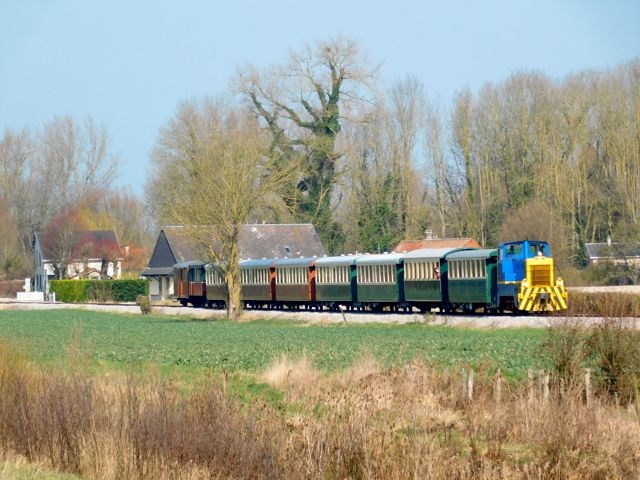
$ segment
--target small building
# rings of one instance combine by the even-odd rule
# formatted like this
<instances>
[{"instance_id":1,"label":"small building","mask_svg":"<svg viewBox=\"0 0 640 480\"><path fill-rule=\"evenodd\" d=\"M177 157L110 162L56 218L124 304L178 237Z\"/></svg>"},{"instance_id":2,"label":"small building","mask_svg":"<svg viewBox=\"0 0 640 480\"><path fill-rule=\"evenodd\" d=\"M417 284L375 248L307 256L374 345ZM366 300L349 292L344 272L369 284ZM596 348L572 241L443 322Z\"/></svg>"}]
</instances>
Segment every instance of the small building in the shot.
<instances>
[{"instance_id":1,"label":"small building","mask_svg":"<svg viewBox=\"0 0 640 480\"><path fill-rule=\"evenodd\" d=\"M33 291L48 293L49 289L49 282L59 276L70 279L89 278L93 279L120 278L122 271L122 253L115 233L111 230L73 231L66 236L56 235L51 233L39 232L34 233L33 244L35 273Z\"/></svg>"},{"instance_id":2,"label":"small building","mask_svg":"<svg viewBox=\"0 0 640 480\"><path fill-rule=\"evenodd\" d=\"M241 227L239 238L239 248L240 260L271 258L320 257L327 255L313 224L248 224ZM165 226L159 234L147 267L140 274L149 280L149 292L152 300L168 300L174 295L173 276L173 265L185 261L203 260L204 253L200 252L194 241L188 237L185 227L180 226ZM216 243L214 239L215 228L212 226L212 243Z\"/></svg>"},{"instance_id":3,"label":"small building","mask_svg":"<svg viewBox=\"0 0 640 480\"><path fill-rule=\"evenodd\" d=\"M618 265L628 264L629 265L640 266L640 244L633 245L618 243L609 241L601 243L586 243L586 247L589 257L590 263L595 264L609 262Z\"/></svg>"}]
</instances>

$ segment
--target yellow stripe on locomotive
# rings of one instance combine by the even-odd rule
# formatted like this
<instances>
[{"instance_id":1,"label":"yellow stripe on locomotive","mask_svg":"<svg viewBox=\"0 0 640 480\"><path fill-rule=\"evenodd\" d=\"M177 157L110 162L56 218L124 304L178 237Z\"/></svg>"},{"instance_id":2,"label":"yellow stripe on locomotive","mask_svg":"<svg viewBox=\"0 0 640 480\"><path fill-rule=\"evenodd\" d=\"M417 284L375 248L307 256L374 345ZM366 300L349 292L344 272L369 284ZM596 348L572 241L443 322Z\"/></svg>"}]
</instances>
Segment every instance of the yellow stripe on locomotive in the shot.
<instances>
[{"instance_id":1,"label":"yellow stripe on locomotive","mask_svg":"<svg viewBox=\"0 0 640 480\"><path fill-rule=\"evenodd\" d=\"M567 309L567 302L568 296L565 288L563 279L559 277L555 280L554 258L539 255L525 260L525 276L520 285L517 298L518 310L530 312L558 311Z\"/></svg>"}]
</instances>

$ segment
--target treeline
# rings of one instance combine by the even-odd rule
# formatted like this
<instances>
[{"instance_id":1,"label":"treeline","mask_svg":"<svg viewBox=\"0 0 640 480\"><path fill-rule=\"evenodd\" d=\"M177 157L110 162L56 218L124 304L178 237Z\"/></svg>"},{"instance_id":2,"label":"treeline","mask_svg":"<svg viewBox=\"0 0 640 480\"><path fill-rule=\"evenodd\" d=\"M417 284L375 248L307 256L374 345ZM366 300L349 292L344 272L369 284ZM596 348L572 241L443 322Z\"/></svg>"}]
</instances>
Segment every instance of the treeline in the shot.
<instances>
[{"instance_id":1,"label":"treeline","mask_svg":"<svg viewBox=\"0 0 640 480\"><path fill-rule=\"evenodd\" d=\"M69 117L56 117L39 131L6 129L0 143L0 219L5 226L0 243L0 269L5 277L19 277L31 271L30 245L33 232L53 223L75 222L84 229L115 229L122 245L142 246L156 239L148 225L218 225L222 252L209 250L206 255L234 266L237 255L237 224L268 222L313 222L329 253L389 251L399 240L421 238L427 229L440 237L472 237L488 247L507 239L530 237L548 239L562 269L582 268L589 262L585 243L610 240L624 244L638 243L640 232L640 58L608 70L580 72L555 80L540 72L517 72L499 84L487 84L478 91L460 90L447 106L428 97L428 82L409 76L390 85L381 84L376 68L356 42L340 37L300 47L281 63L265 69L244 66L219 96L180 102L174 116L160 129L151 160L153 166L147 179L144 203L129 192L112 188L119 161L110 153L107 130L88 117L83 123ZM232 284L237 272L230 271L226 278Z\"/></svg>"},{"instance_id":2,"label":"treeline","mask_svg":"<svg viewBox=\"0 0 640 480\"><path fill-rule=\"evenodd\" d=\"M303 47L281 64L262 70L246 67L231 81L239 103L227 96L184 102L161 133L153 156L157 168L148 179L148 202L158 223L203 224L213 215L221 223L304 221L314 223L330 253L389 251L399 240L422 238L426 229L441 237L471 237L489 247L503 240L526 237L548 239L562 268L583 267L589 263L585 243L608 240L628 244L639 240L640 190L640 58L610 70L579 72L557 80L538 72L517 72L498 84L487 84L477 92L460 91L448 107L428 99L428 85L410 76L387 87L379 84L375 69L355 42L340 38ZM254 144L262 142L262 163L250 170L236 168L231 175L256 179L256 183L288 166L287 181L272 186L271 194L245 199L242 213L229 201L216 203L216 214L204 215L197 207L176 209L176 200L187 192L205 188L199 176L208 171L224 178L225 148L212 148L214 136L226 131L238 134L238 124L251 125L253 120L267 137L252 136ZM232 183L220 181L218 191Z\"/></svg>"}]
</instances>

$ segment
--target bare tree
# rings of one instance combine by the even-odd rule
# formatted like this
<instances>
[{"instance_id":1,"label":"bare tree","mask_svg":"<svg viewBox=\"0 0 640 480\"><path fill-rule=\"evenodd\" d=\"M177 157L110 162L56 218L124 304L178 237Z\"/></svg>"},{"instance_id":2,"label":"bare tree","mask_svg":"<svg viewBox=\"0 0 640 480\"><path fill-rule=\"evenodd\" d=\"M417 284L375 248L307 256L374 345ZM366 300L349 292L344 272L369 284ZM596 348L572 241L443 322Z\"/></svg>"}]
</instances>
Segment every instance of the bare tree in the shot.
<instances>
[{"instance_id":1,"label":"bare tree","mask_svg":"<svg viewBox=\"0 0 640 480\"><path fill-rule=\"evenodd\" d=\"M81 125L70 116L57 117L45 124L42 131L33 133L25 129L19 133L6 129L0 145L0 186L16 220L22 238L27 239L25 247L30 245L29 239L33 231L41 230L54 216L77 205L84 197L97 190L104 191L109 190L117 172L118 159L109 153L109 138L105 126L99 126L88 116Z\"/></svg>"},{"instance_id":2,"label":"bare tree","mask_svg":"<svg viewBox=\"0 0 640 480\"><path fill-rule=\"evenodd\" d=\"M159 167L147 186L147 201L156 205L156 218L163 223L171 222L184 225L188 236L202 248L207 260L219 265L226 279L228 290L228 316L235 320L241 311L239 257L238 239L241 227L262 204L271 202L284 192L294 177L295 165L289 163L286 169L278 159L268 155L269 140L253 117L223 100L206 100L200 103L188 102L181 104L176 115L161 133L154 155Z\"/></svg>"},{"instance_id":3,"label":"bare tree","mask_svg":"<svg viewBox=\"0 0 640 480\"><path fill-rule=\"evenodd\" d=\"M452 215L452 209L456 208L460 212L460 205L458 199L457 190L451 170L445 151L446 144L445 123L439 110L432 104L428 104L426 109L425 138L424 136L426 163L425 168L426 182L431 186L432 194L432 203L435 207L436 214L439 224L440 235L444 238L447 233L447 227L453 226L456 215Z\"/></svg>"},{"instance_id":4,"label":"bare tree","mask_svg":"<svg viewBox=\"0 0 640 480\"><path fill-rule=\"evenodd\" d=\"M372 77L373 69L355 42L344 37L317 43L313 46L307 45L299 52L292 52L287 63L275 67L264 74L251 67L240 73L237 82L237 88L246 98L254 113L269 130L271 137L270 154L281 163L293 161L301 166L298 179L293 183L289 197L299 219L314 223L330 252L336 250L342 241L338 226L332 219L332 196L337 176L337 164L340 154L336 148L336 139L342 127L343 115L355 104L362 101L364 88Z\"/></svg>"}]
</instances>

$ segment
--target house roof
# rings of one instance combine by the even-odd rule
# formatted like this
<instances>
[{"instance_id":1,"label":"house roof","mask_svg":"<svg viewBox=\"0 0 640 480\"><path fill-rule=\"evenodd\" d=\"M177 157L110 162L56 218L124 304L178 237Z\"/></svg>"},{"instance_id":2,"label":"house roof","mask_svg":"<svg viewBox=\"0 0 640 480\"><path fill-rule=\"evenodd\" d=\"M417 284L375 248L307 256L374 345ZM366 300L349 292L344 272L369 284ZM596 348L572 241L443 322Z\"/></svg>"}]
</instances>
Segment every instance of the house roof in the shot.
<instances>
[{"instance_id":1,"label":"house roof","mask_svg":"<svg viewBox=\"0 0 640 480\"><path fill-rule=\"evenodd\" d=\"M322 257L326 253L313 224L248 224L241 227L239 238L240 260L270 258ZM172 267L176 263L192 260L199 260L203 255L199 250L197 242L188 236L187 228L179 226L166 226L161 230L148 265L151 272L159 272L155 269ZM215 227L211 227L211 241L214 245L218 244L215 235Z\"/></svg>"},{"instance_id":2,"label":"house roof","mask_svg":"<svg viewBox=\"0 0 640 480\"><path fill-rule=\"evenodd\" d=\"M452 248L480 248L480 244L476 240L469 238L443 238L441 239L432 239L410 240L401 241L394 249L395 252L403 253L413 251L419 249L429 249Z\"/></svg>"},{"instance_id":3,"label":"house roof","mask_svg":"<svg viewBox=\"0 0 640 480\"><path fill-rule=\"evenodd\" d=\"M613 259L636 258L640 258L640 244L636 245L631 245L616 243L608 243L604 242L602 243L586 243L587 251L591 260L598 259Z\"/></svg>"},{"instance_id":4,"label":"house roof","mask_svg":"<svg viewBox=\"0 0 640 480\"><path fill-rule=\"evenodd\" d=\"M89 231L82 231L72 232L69 244L71 255L71 260L102 259L105 254L105 249L115 253L117 259L122 259L120 246L114 231L110 230L93 230ZM58 240L55 233L41 232L34 232L34 243L38 245L40 249L43 261L53 260L56 256L56 249L58 245Z\"/></svg>"}]
</instances>

